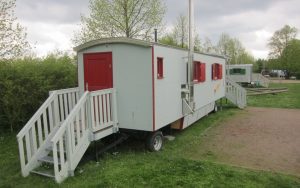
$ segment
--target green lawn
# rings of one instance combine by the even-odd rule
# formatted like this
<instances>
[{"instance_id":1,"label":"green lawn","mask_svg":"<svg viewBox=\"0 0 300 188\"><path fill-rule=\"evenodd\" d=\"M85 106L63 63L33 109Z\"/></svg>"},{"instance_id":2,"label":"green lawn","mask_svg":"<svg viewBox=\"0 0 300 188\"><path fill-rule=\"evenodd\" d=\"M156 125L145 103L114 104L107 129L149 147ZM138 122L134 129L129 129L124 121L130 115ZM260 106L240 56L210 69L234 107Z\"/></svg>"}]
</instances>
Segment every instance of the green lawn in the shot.
<instances>
[{"instance_id":1,"label":"green lawn","mask_svg":"<svg viewBox=\"0 0 300 188\"><path fill-rule=\"evenodd\" d=\"M275 84L270 84L270 87L280 88L284 87L288 87L288 92L275 94L262 95L254 96L248 96L247 101L248 102L248 106L263 107L285 108L300 108L300 84L277 84L273 83Z\"/></svg>"},{"instance_id":2,"label":"green lawn","mask_svg":"<svg viewBox=\"0 0 300 188\"><path fill-rule=\"evenodd\" d=\"M300 179L296 177L275 173L251 170L223 165L209 161L199 161L189 160L187 155L184 151L191 150L200 142L202 134L207 128L218 125L225 119L237 114L239 110L233 108L229 108L223 110L202 119L189 128L183 131L174 133L176 137L175 141L168 141L164 147L163 151L155 153L146 152L143 148L143 144L134 140L129 140L114 150L114 152L108 152L102 157L98 163L94 161L90 161L84 164L80 164L75 173L75 177L69 178L61 184L61 187L162 187L261 187L300 187ZM21 177L17 145L15 135L1 135L0 140L0 187L57 187L57 185L53 180L35 175L31 175L26 178Z\"/></svg>"}]
</instances>

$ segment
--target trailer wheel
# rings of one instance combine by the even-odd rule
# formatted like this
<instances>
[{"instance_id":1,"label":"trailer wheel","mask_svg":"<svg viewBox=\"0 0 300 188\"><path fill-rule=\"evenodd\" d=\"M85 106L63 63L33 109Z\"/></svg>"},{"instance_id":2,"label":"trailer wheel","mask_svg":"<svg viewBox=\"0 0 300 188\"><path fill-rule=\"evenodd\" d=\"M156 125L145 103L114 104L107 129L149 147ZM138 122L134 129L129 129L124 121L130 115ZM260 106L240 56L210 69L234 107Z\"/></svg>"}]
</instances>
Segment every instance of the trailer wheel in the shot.
<instances>
[{"instance_id":1,"label":"trailer wheel","mask_svg":"<svg viewBox=\"0 0 300 188\"><path fill-rule=\"evenodd\" d=\"M150 134L149 135L146 140L146 146L149 151L153 152L161 150L161 149L163 145L163 135L161 131L156 131L158 132L154 132Z\"/></svg>"}]
</instances>

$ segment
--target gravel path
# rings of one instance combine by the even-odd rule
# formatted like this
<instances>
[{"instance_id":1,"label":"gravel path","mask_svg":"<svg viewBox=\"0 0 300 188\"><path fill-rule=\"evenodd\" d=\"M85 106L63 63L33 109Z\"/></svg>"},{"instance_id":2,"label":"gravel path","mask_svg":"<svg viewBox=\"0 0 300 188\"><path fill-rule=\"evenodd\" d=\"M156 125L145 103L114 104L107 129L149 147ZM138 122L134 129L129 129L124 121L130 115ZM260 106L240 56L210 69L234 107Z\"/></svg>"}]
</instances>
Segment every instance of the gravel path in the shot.
<instances>
[{"instance_id":1,"label":"gravel path","mask_svg":"<svg viewBox=\"0 0 300 188\"><path fill-rule=\"evenodd\" d=\"M192 157L194 159L198 158L207 159L207 158L224 163L228 163L237 166L241 166L250 168L267 170L286 173L300 176L300 110L296 109L255 108L253 107L248 107L248 108L219 126L214 127L206 132L201 143L202 143Z\"/></svg>"}]
</instances>

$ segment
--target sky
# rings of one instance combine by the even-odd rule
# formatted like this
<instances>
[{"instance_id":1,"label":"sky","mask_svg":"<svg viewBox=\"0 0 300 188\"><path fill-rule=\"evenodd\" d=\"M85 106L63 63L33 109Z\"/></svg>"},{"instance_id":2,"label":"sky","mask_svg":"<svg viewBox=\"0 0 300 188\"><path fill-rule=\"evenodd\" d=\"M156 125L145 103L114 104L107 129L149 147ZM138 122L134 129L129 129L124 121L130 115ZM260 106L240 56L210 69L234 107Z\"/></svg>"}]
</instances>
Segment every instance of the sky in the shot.
<instances>
[{"instance_id":1,"label":"sky","mask_svg":"<svg viewBox=\"0 0 300 188\"><path fill-rule=\"evenodd\" d=\"M195 4L195 23L196 31L203 40L206 37L210 38L214 44L217 42L219 37L222 33L226 33L233 37L238 38L249 52L256 58L267 58L268 54L267 42L276 30L278 30L287 24L294 27L298 28L300 34L300 0L208 0L194 0ZM80 22L81 15L89 16L89 0L17 0L16 15L20 24L27 28L28 38L29 42L34 46L34 52L39 56L44 56L57 50L66 51L72 54L74 45L72 41L74 34L80 30ZM171 28L179 14L187 14L188 8L188 0L164 0L167 10L164 21L167 28Z\"/></svg>"}]
</instances>

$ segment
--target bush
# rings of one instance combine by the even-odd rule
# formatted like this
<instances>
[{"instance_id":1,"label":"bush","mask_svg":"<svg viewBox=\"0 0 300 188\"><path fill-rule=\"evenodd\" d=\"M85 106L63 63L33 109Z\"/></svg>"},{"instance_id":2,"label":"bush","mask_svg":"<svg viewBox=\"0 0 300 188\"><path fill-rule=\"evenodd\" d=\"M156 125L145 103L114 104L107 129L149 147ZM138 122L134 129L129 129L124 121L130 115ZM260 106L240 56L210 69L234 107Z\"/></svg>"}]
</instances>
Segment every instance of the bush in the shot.
<instances>
[{"instance_id":1,"label":"bush","mask_svg":"<svg viewBox=\"0 0 300 188\"><path fill-rule=\"evenodd\" d=\"M26 59L0 62L0 129L6 130L10 129L11 131L19 129L25 125L25 124L45 100L48 96L48 92L51 90L73 87L77 85L77 69L71 58L65 55L65 56L58 57L54 55L51 55L43 59L31 59L33 58Z\"/></svg>"}]
</instances>

